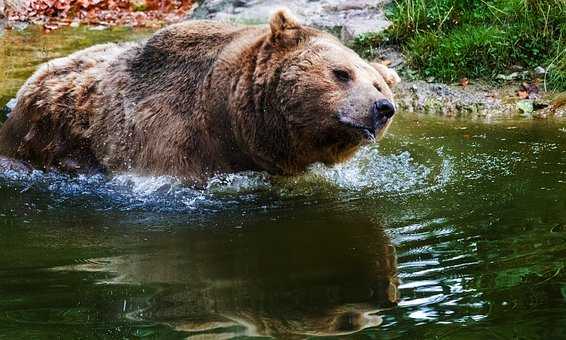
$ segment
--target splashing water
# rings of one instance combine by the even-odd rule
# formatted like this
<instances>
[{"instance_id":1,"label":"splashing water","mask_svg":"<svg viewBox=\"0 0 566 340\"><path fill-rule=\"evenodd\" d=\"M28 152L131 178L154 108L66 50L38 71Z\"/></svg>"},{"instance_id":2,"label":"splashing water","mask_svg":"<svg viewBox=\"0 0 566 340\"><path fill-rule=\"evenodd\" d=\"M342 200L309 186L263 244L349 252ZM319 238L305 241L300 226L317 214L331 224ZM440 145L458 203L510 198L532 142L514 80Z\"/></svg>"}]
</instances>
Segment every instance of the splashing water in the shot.
<instances>
[{"instance_id":1,"label":"splashing water","mask_svg":"<svg viewBox=\"0 0 566 340\"><path fill-rule=\"evenodd\" d=\"M100 209L176 211L217 210L227 205L253 201L264 192L289 199L306 193L300 188L313 187L317 189L309 191L310 195L326 195L337 190L352 194L369 191L373 194L402 194L425 190L437 190L439 183L446 182L450 172L450 162L439 150L438 155L443 159L436 169L416 162L408 151L390 155L381 155L376 148L368 147L361 150L349 161L333 167L317 164L313 165L305 175L291 179L294 190L290 191L273 183L275 179L263 172L246 172L218 175L209 179L204 189L199 189L186 185L176 178L168 176L142 176L131 173L117 174L109 178L102 175L83 175L73 176L57 172L44 172L37 170L29 172L6 171L0 175L0 184L15 188L21 192L31 191L53 194L60 203L76 199L90 200L98 203L93 206Z\"/></svg>"},{"instance_id":2,"label":"splashing water","mask_svg":"<svg viewBox=\"0 0 566 340\"><path fill-rule=\"evenodd\" d=\"M398 194L413 193L423 190L434 190L446 183L451 173L451 160L443 154L442 149L438 149L437 153L442 159L439 169L438 174L434 173L434 169L423 164L416 163L411 154L407 151L391 155L380 155L376 148L368 147L361 150L349 161L332 167L328 167L321 164L316 164L311 167L311 175L320 177L343 189L356 191L368 190L374 194Z\"/></svg>"}]
</instances>

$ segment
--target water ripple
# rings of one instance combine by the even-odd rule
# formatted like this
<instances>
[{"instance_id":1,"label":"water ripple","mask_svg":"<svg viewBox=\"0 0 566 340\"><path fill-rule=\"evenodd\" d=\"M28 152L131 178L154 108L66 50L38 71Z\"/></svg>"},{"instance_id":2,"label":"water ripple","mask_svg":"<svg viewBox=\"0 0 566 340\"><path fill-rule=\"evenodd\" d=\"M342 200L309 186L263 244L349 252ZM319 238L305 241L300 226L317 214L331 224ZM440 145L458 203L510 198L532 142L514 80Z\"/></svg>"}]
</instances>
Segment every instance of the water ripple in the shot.
<instances>
[{"instance_id":1,"label":"water ripple","mask_svg":"<svg viewBox=\"0 0 566 340\"><path fill-rule=\"evenodd\" d=\"M274 206L267 200L288 201L306 198L305 204L310 204L335 198L337 193L341 193L341 198L361 194L369 194L376 196L393 194L399 195L439 189L448 182L451 171L451 160L442 154L442 149L437 152L440 157L439 164L431 166L416 162L408 151L384 156L374 146L362 149L353 159L345 163L332 167L316 164L304 175L289 179L273 177L261 172L246 172L213 176L207 183L203 190L186 185L174 177L166 176L142 176L131 173L123 173L108 177L101 175L80 175L76 176L55 172L44 172L40 171L24 172L7 171L0 174L0 185L20 191L52 196L56 202L68 204L76 203L103 210L114 209L127 211L142 210L168 212L193 212L220 211L226 207L243 205L250 203L262 207Z\"/></svg>"}]
</instances>

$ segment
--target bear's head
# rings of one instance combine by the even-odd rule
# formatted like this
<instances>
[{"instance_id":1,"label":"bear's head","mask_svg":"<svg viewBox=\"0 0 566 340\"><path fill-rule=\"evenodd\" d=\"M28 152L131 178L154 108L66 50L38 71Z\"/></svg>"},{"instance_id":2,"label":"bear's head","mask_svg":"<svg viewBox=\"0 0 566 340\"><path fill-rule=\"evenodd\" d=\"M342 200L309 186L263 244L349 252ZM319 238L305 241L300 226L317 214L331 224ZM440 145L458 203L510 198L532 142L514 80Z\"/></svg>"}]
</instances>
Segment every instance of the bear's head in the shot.
<instances>
[{"instance_id":1,"label":"bear's head","mask_svg":"<svg viewBox=\"0 0 566 340\"><path fill-rule=\"evenodd\" d=\"M260 107L266 121L273 123L267 128L273 139L283 141L269 149L279 150L284 161L280 172L291 174L303 171L310 164L316 162L332 164L346 160L361 146L373 142L381 137L391 122L396 109L391 87L401 80L394 71L381 64L370 64L331 35L302 25L285 10L278 10L271 18L268 33L259 55L255 86L261 88L260 94L256 99L256 106Z\"/></svg>"}]
</instances>

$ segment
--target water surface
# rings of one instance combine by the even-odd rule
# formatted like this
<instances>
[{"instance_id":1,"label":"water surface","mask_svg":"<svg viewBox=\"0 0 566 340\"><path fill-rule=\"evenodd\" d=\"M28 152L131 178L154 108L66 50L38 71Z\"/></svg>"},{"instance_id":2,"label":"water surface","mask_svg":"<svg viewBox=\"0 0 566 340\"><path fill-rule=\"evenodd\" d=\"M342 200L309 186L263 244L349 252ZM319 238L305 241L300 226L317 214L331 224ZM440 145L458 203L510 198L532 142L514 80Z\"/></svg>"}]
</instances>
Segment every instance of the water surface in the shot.
<instances>
[{"instance_id":1,"label":"water surface","mask_svg":"<svg viewBox=\"0 0 566 340\"><path fill-rule=\"evenodd\" d=\"M452 120L401 113L382 143L364 149L350 162L332 169L316 164L306 175L294 178L274 178L258 172L220 176L210 180L205 190L192 189L169 177L148 178L129 173L86 177L36 171L32 173L5 172L0 175L0 338L12 339L47 338L198 338L273 337L285 339L324 336L361 339L566 339L566 121L511 120L491 122ZM96 42L128 38L132 33L78 31L55 32L70 45L58 53L46 39L56 39L33 31L5 33L0 42L15 41L12 46L2 45L0 60L14 68L0 82L0 96L5 102L39 61ZM13 53L22 50L33 52L16 58ZM45 45L47 55L36 51Z\"/></svg>"},{"instance_id":2,"label":"water surface","mask_svg":"<svg viewBox=\"0 0 566 340\"><path fill-rule=\"evenodd\" d=\"M109 42L116 42L140 39L148 36L152 33L151 29L132 28L122 27L102 30L99 28L82 26L75 28L61 29L47 33L40 27L31 26L22 31L12 30L4 30L0 24L0 110L12 98L23 83L39 65L51 59L65 56L75 51L97 44ZM1 122L5 117L0 117Z\"/></svg>"}]
</instances>

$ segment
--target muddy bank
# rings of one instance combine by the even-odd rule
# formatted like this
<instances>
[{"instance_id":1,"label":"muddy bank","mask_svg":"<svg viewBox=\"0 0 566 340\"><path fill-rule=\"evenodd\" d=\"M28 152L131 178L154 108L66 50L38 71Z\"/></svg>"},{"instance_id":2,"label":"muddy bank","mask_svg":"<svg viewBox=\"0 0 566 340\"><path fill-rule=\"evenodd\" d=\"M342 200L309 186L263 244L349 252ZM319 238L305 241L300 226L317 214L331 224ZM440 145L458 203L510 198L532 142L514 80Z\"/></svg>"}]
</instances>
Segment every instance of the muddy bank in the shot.
<instances>
[{"instance_id":1,"label":"muddy bank","mask_svg":"<svg viewBox=\"0 0 566 340\"><path fill-rule=\"evenodd\" d=\"M538 99L521 99L516 96L515 89L519 84L512 84L501 87L495 87L481 84L468 86L464 88L460 86L437 83L429 83L425 81L417 80L415 81L407 81L399 85L396 91L398 106L404 111L438 115L450 117L481 118L522 116L528 118L566 117L566 108L557 95L549 93L541 93Z\"/></svg>"},{"instance_id":2,"label":"muddy bank","mask_svg":"<svg viewBox=\"0 0 566 340\"><path fill-rule=\"evenodd\" d=\"M566 94L559 94L542 92L538 93L536 97L523 99L517 96L517 89L522 85L518 83L511 83L500 87L496 87L486 84L475 84L466 86L452 85L440 83L431 83L419 80L401 82L396 90L397 105L404 111L438 115L450 117L479 118L507 118L520 116L528 118L542 119L556 117L561 118L566 117Z\"/></svg>"}]
</instances>

